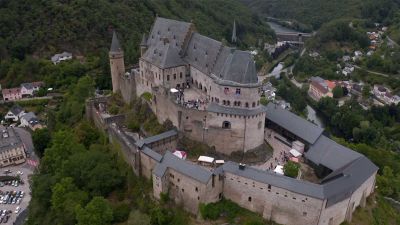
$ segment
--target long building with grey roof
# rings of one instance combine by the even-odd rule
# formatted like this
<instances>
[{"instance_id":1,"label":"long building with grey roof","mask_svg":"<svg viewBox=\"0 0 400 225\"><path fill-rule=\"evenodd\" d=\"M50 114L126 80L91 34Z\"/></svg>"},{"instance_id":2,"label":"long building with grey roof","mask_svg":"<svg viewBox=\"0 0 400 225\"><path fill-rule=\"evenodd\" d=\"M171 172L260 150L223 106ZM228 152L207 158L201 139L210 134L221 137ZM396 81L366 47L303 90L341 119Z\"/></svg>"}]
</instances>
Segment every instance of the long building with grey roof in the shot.
<instances>
[{"instance_id":1,"label":"long building with grey roof","mask_svg":"<svg viewBox=\"0 0 400 225\"><path fill-rule=\"evenodd\" d=\"M323 129L272 103L265 106L260 105L261 84L258 80L254 60L250 52L238 50L197 32L194 24L180 21L157 17L149 33L143 35L140 45L141 56L137 68L125 72L121 43L114 32L110 52L110 65L114 92L120 92L126 102L131 102L132 96L152 96L146 100L160 123L171 122L177 129L158 135L139 140L134 140L113 125L108 131L120 141L125 149L124 156L138 174L152 179L154 196L160 198L161 193L168 193L171 198L190 212L197 214L199 204L216 202L223 198L229 199L243 207L260 214L265 218L282 224L295 225L338 225L345 221L351 221L352 214L356 207L365 205L366 199L374 191L375 179L378 168L366 157L333 141L325 134ZM189 138L206 144L223 154L242 153L252 150L262 150L266 141L274 148L281 148L288 153L292 148L302 154L302 161L314 171L318 180L312 182L300 178L296 179L274 173L276 172L229 161L218 167L206 168L198 164L180 159L170 153L174 150L177 140L181 134Z\"/></svg>"},{"instance_id":2,"label":"long building with grey roof","mask_svg":"<svg viewBox=\"0 0 400 225\"><path fill-rule=\"evenodd\" d=\"M26 156L25 150L25 146L18 132L12 127L6 127L1 125L0 128L0 167L4 167L6 166L19 164L25 162Z\"/></svg>"}]
</instances>

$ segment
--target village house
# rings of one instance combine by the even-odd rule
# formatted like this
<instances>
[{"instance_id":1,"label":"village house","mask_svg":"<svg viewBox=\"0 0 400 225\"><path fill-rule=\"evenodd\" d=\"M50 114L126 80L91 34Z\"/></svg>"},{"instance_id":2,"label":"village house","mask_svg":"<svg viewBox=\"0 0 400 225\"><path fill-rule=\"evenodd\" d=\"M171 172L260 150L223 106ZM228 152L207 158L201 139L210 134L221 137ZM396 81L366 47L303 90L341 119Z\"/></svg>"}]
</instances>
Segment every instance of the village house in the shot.
<instances>
[{"instance_id":1,"label":"village house","mask_svg":"<svg viewBox=\"0 0 400 225\"><path fill-rule=\"evenodd\" d=\"M380 100L385 104L389 104L387 105L393 104L397 105L400 101L400 96L392 94L390 89L381 85L374 85L373 92L374 96L378 99Z\"/></svg>"},{"instance_id":2,"label":"village house","mask_svg":"<svg viewBox=\"0 0 400 225\"><path fill-rule=\"evenodd\" d=\"M23 127L27 127L34 131L34 130L43 128L44 127L40 122L39 120L33 112L28 112L30 113L26 113L20 117L21 126Z\"/></svg>"},{"instance_id":3,"label":"village house","mask_svg":"<svg viewBox=\"0 0 400 225\"><path fill-rule=\"evenodd\" d=\"M64 52L60 54L55 54L55 55L51 57L51 60L55 65L63 61L70 60L72 59L72 53L66 52Z\"/></svg>"},{"instance_id":4,"label":"village house","mask_svg":"<svg viewBox=\"0 0 400 225\"><path fill-rule=\"evenodd\" d=\"M311 81L308 92L309 96L315 100L318 101L323 97L333 97L333 95L332 90L336 87L336 83L333 81L325 80L320 77L311 77L310 79Z\"/></svg>"},{"instance_id":5,"label":"village house","mask_svg":"<svg viewBox=\"0 0 400 225\"><path fill-rule=\"evenodd\" d=\"M7 113L4 117L6 120L11 120L15 122L19 120L20 118L25 112L23 108L17 105L14 105Z\"/></svg>"},{"instance_id":6,"label":"village house","mask_svg":"<svg viewBox=\"0 0 400 225\"><path fill-rule=\"evenodd\" d=\"M11 88L9 89L2 89L2 94L4 102L5 101L11 101L18 100L22 98L21 88Z\"/></svg>"},{"instance_id":7,"label":"village house","mask_svg":"<svg viewBox=\"0 0 400 225\"><path fill-rule=\"evenodd\" d=\"M15 130L19 128L17 128L0 126L0 167L3 167L11 165L16 165L25 162L26 158L25 147L17 131Z\"/></svg>"}]
</instances>

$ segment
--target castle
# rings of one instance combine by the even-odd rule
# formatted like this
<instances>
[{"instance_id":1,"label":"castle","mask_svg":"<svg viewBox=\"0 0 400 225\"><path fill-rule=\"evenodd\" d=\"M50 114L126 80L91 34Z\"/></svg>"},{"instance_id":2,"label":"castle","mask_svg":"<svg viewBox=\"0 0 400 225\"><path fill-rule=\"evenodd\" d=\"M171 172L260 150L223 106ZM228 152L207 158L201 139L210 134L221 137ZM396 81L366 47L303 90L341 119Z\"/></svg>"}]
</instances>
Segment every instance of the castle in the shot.
<instances>
[{"instance_id":1,"label":"castle","mask_svg":"<svg viewBox=\"0 0 400 225\"><path fill-rule=\"evenodd\" d=\"M336 143L323 134L323 129L271 103L266 106L260 105L260 87L253 58L249 52L237 50L196 32L193 24L157 17L149 35L144 35L140 46L141 54L138 67L125 73L123 53L115 32L109 53L113 87L113 92L120 92L126 102L130 102L134 96L151 95L148 104L161 123L169 119L177 129L145 139L135 139L118 125L119 117L112 117L102 113L99 105L102 100L94 99L88 102L87 113L97 126L106 129L110 139L121 144L125 160L132 166L136 174L152 179L155 198L160 198L160 193L168 193L171 198L190 212L197 214L199 204L216 202L223 198L229 199L243 207L258 213L264 217L282 224L305 225L337 225L345 221L351 221L352 214L357 206L365 206L367 197L374 192L376 174L378 169L371 161L364 156ZM170 152L176 148L178 131L189 138L206 143L217 151L228 155L236 151L244 152L259 148L266 142L276 149L288 152L300 143L302 150L304 161L314 169L320 180L315 182L292 178L238 163L229 161L220 166L206 167L178 158Z\"/></svg>"}]
</instances>

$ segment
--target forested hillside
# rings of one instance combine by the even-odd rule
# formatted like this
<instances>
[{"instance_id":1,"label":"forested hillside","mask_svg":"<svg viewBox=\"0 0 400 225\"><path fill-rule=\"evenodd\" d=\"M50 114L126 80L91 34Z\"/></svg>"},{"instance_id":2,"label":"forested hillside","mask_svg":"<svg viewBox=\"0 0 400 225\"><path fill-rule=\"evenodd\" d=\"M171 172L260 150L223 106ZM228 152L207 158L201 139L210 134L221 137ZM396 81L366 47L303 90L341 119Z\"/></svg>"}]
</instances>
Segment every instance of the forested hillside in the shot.
<instances>
[{"instance_id":1,"label":"forested hillside","mask_svg":"<svg viewBox=\"0 0 400 225\"><path fill-rule=\"evenodd\" d=\"M338 19L365 18L374 22L391 23L392 19L398 8L399 1L395 0L381 0L377 1L371 0L336 0L332 1L328 0L304 0L300 1L296 0L238 0L242 2L258 14L262 16L275 17L281 19L286 19L295 21L315 30L321 27L321 25L332 20Z\"/></svg>"},{"instance_id":2,"label":"forested hillside","mask_svg":"<svg viewBox=\"0 0 400 225\"><path fill-rule=\"evenodd\" d=\"M271 34L267 27L243 5L236 1L222 0L134 0L130 1L118 0L44 0L21 0L17 1L5 0L0 2L0 58L3 59L11 57L21 59L30 54L47 57L51 54L64 50L68 50L78 54L84 54L100 48L108 48L110 42L112 29L118 31L126 51L128 62L132 62L138 55L138 44L143 33L149 30L156 15L188 21L193 21L199 31L219 40L230 38L234 18L238 22L239 38L246 44L252 45L256 43L257 38L265 38Z\"/></svg>"}]
</instances>

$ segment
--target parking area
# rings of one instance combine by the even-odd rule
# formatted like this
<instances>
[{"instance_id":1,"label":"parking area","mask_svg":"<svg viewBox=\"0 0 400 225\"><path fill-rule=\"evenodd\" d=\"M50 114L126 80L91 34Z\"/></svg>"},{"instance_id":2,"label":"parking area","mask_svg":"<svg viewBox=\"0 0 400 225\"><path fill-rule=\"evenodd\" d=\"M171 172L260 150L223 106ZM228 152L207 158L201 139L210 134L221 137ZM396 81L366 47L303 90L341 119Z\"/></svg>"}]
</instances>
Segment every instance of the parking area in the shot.
<instances>
[{"instance_id":1,"label":"parking area","mask_svg":"<svg viewBox=\"0 0 400 225\"><path fill-rule=\"evenodd\" d=\"M25 163L20 165L11 167L1 168L0 171L1 176L5 175L12 176L19 176L21 181L22 182L12 181L4 182L0 183L0 220L1 224L6 224L13 225L18 215L28 207L31 198L31 194L28 177L33 173L34 167L28 164L29 163Z\"/></svg>"}]
</instances>

